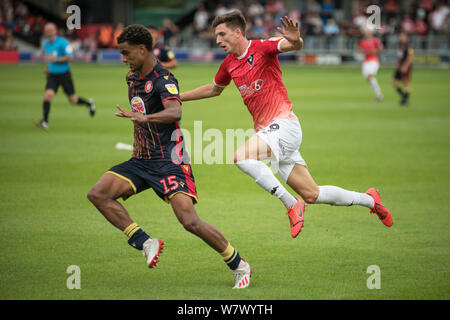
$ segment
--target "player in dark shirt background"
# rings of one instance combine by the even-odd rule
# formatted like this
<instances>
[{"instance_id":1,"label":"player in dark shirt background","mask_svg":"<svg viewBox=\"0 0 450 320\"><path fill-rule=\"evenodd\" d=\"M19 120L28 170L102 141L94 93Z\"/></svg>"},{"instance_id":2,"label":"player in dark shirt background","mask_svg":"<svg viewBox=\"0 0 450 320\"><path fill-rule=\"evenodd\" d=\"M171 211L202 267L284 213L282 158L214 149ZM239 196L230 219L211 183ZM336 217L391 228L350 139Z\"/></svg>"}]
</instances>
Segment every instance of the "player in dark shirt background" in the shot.
<instances>
[{"instance_id":1,"label":"player in dark shirt background","mask_svg":"<svg viewBox=\"0 0 450 320\"><path fill-rule=\"evenodd\" d=\"M412 64L414 55L414 50L409 46L408 42L408 38L406 33L403 32L399 34L399 48L397 52L398 60L397 67L395 71L392 84L397 91L401 97L400 105L408 106L409 102L410 90L409 84L411 79ZM399 81L402 83L402 87L400 86Z\"/></svg>"},{"instance_id":2,"label":"player in dark shirt background","mask_svg":"<svg viewBox=\"0 0 450 320\"><path fill-rule=\"evenodd\" d=\"M151 33L153 40L154 38L153 49L153 53L164 67L169 69L176 68L178 64L174 53L166 46L162 43L157 41L159 37L158 34L158 28L152 25L148 25L147 28L150 33Z\"/></svg>"},{"instance_id":3,"label":"player in dark shirt background","mask_svg":"<svg viewBox=\"0 0 450 320\"><path fill-rule=\"evenodd\" d=\"M124 232L129 238L128 243L143 253L149 268L156 267L164 242L156 238L152 238L131 219L127 211L116 199L121 198L125 199L151 187L159 197L170 204L177 218L186 230L198 236L219 253L230 268L234 272L235 288L248 287L241 284L241 270L237 267L243 264L248 265L217 228L199 219L193 205L197 202L197 195L193 173L184 149L183 136L179 126L181 115L181 103L177 81L171 73L159 63L153 54L152 36L144 26L130 25L124 29L118 38L118 47L124 63L131 69L126 78L132 112L117 106L119 111L115 116L132 119L134 126L134 148L132 158L109 169L91 189L88 194L88 198L112 225Z\"/></svg>"}]
</instances>

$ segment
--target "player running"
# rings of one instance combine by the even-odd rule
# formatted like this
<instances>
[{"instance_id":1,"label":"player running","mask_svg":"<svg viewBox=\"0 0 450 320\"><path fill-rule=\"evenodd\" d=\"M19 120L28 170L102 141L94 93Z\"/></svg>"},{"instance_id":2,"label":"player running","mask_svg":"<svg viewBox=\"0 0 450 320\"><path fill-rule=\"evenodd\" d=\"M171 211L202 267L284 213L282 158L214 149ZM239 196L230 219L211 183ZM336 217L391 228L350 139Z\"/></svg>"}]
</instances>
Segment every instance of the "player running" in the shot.
<instances>
[{"instance_id":1,"label":"player running","mask_svg":"<svg viewBox=\"0 0 450 320\"><path fill-rule=\"evenodd\" d=\"M409 103L410 90L409 83L411 79L412 64L414 56L414 52L413 48L409 47L407 34L403 32L399 34L399 48L397 52L398 60L397 67L395 71L392 83L394 87L397 91L401 97L400 105L407 106ZM399 85L398 81L401 81L403 88Z\"/></svg>"},{"instance_id":2,"label":"player running","mask_svg":"<svg viewBox=\"0 0 450 320\"><path fill-rule=\"evenodd\" d=\"M155 26L151 25L148 25L147 28L150 33L151 33L153 40L154 38L153 52L159 61L165 68L170 69L176 68L178 65L175 55L169 48L169 47L160 42L158 42L158 30Z\"/></svg>"},{"instance_id":3,"label":"player running","mask_svg":"<svg viewBox=\"0 0 450 320\"><path fill-rule=\"evenodd\" d=\"M222 63L212 83L181 94L181 101L202 99L220 95L226 86L233 80L254 120L255 134L235 152L234 159L236 165L266 191L280 199L286 208L291 228L291 235L294 239L301 231L304 221L305 203L318 203L342 206L360 205L370 208L370 213L376 213L381 222L389 228L392 224L392 217L389 211L383 206L378 190L371 188L364 193L345 190L335 186L317 186L309 172L306 163L298 151L302 140L302 132L300 124L292 109L292 105L284 85L277 54L302 49L303 43L297 24L287 17L281 20L284 30L277 28L283 38L272 38L265 40L249 40L245 37L246 23L241 11L234 11L215 18L212 25L215 30L216 42L228 55ZM293 197L274 175L271 169L261 160L270 159L272 166L284 182L293 188L304 200Z\"/></svg>"},{"instance_id":4,"label":"player running","mask_svg":"<svg viewBox=\"0 0 450 320\"><path fill-rule=\"evenodd\" d=\"M163 247L164 242L156 238L152 238L131 219L127 211L116 199L121 198L126 199L151 187L160 198L170 204L177 218L186 230L196 235L221 254L230 269L234 271L235 288L247 288L250 282L251 270L249 264L245 262L217 228L199 219L193 205L198 201L194 178L184 147L183 136L179 126L181 115L181 105L176 78L158 62L152 52L152 37L145 27L140 25L130 25L124 29L118 38L118 48L122 56L123 62L127 64L131 70L127 75L128 95L132 111L117 106L119 111L115 116L132 119L134 126L134 149L131 159L109 169L90 190L87 197L112 225L124 232L129 238L128 243L142 252L150 269L156 266ZM176 140L172 140L172 136L176 136Z\"/></svg>"},{"instance_id":5,"label":"player running","mask_svg":"<svg viewBox=\"0 0 450 320\"><path fill-rule=\"evenodd\" d=\"M380 87L377 81L376 77L379 67L379 59L378 55L383 49L383 45L378 39L373 36L373 31L367 27L364 31L364 38L360 40L359 45L359 50L364 53L365 56L362 65L362 72L363 76L367 79L375 95L377 101L382 101L383 95Z\"/></svg>"},{"instance_id":6,"label":"player running","mask_svg":"<svg viewBox=\"0 0 450 320\"><path fill-rule=\"evenodd\" d=\"M48 39L44 44L45 57L48 64L47 68L45 72L47 75L47 81L44 95L43 108L43 118L39 121L35 121L35 124L39 127L45 130L49 130L49 119L50 105L60 85L61 85L70 103L77 105L83 105L87 107L92 118L95 114L96 108L92 99L87 100L76 95L72 78L70 71L70 63L73 59L73 50L68 41L61 37L57 36L57 30L55 24L51 23L47 23L44 28L44 36Z\"/></svg>"}]
</instances>

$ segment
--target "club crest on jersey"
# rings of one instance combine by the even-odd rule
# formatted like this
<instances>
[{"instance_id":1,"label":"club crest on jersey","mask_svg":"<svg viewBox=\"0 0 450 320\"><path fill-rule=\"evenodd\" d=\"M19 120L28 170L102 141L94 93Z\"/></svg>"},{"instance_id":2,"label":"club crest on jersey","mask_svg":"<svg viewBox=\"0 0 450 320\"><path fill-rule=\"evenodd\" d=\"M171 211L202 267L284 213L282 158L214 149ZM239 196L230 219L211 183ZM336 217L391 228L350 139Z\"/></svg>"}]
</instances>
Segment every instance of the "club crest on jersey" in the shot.
<instances>
[{"instance_id":1,"label":"club crest on jersey","mask_svg":"<svg viewBox=\"0 0 450 320\"><path fill-rule=\"evenodd\" d=\"M251 67L254 61L254 55L252 55L254 54L250 55L248 59L247 60L247 61L250 65Z\"/></svg>"},{"instance_id":2,"label":"club crest on jersey","mask_svg":"<svg viewBox=\"0 0 450 320\"><path fill-rule=\"evenodd\" d=\"M178 90L175 84L166 84L165 86L169 93L170 92L172 94L178 94Z\"/></svg>"},{"instance_id":3,"label":"club crest on jersey","mask_svg":"<svg viewBox=\"0 0 450 320\"><path fill-rule=\"evenodd\" d=\"M138 97L133 97L131 100L131 105L133 112L135 112L144 115L146 114L145 105L145 104L142 98Z\"/></svg>"},{"instance_id":4,"label":"club crest on jersey","mask_svg":"<svg viewBox=\"0 0 450 320\"><path fill-rule=\"evenodd\" d=\"M147 81L145 84L145 85L144 89L146 93L148 93L152 91L153 87L152 81Z\"/></svg>"}]
</instances>

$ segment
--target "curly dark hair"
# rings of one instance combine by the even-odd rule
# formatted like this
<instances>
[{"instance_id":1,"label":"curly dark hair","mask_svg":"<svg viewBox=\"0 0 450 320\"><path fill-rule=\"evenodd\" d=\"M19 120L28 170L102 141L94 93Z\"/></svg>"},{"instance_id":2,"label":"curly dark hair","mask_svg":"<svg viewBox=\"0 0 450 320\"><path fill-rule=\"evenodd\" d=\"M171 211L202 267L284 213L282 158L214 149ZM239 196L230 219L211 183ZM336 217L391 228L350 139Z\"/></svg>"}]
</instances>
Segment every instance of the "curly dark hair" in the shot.
<instances>
[{"instance_id":1,"label":"curly dark hair","mask_svg":"<svg viewBox=\"0 0 450 320\"><path fill-rule=\"evenodd\" d=\"M151 35L149 31L142 25L133 24L124 28L121 34L117 38L117 42L120 43L127 42L132 45L137 45L141 44L145 45L148 50L151 51L153 44L153 40Z\"/></svg>"}]
</instances>

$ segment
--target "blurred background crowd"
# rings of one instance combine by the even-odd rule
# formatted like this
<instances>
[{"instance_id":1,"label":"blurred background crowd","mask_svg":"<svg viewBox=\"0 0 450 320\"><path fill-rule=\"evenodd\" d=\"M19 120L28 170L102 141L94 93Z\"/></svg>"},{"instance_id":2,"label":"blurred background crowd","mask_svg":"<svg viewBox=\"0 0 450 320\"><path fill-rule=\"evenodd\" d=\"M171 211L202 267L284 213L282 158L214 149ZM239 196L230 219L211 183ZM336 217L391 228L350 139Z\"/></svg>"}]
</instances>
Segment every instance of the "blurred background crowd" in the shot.
<instances>
[{"instance_id":1,"label":"blurred background crowd","mask_svg":"<svg viewBox=\"0 0 450 320\"><path fill-rule=\"evenodd\" d=\"M215 16L237 9L243 12L247 20L247 36L251 39L266 38L277 35L276 28L279 24L280 18L286 15L299 22L306 48L321 50L336 50L344 48L353 48L360 37L369 15L365 9L370 5L377 5L381 10L380 25L376 35L381 38L385 46L390 47L389 37L403 31L411 35L416 47L423 49L431 48L440 49L448 49L450 32L450 11L449 0L411 0L397 1L391 0L351 1L351 19L343 14L347 2L343 0L314 0L296 1L268 0L206 0L198 3L181 26L169 18L163 19L159 29L160 40L171 47L196 47L215 48L214 36L209 27ZM51 16L37 10L35 5L24 1L0 0L0 50L13 50L17 48L15 37L36 46L40 44L45 23L52 20ZM124 27L125 23L96 23L83 33L68 30L63 27L59 28L62 35L70 39L75 49L91 50L115 48L117 44L115 39Z\"/></svg>"}]
</instances>

